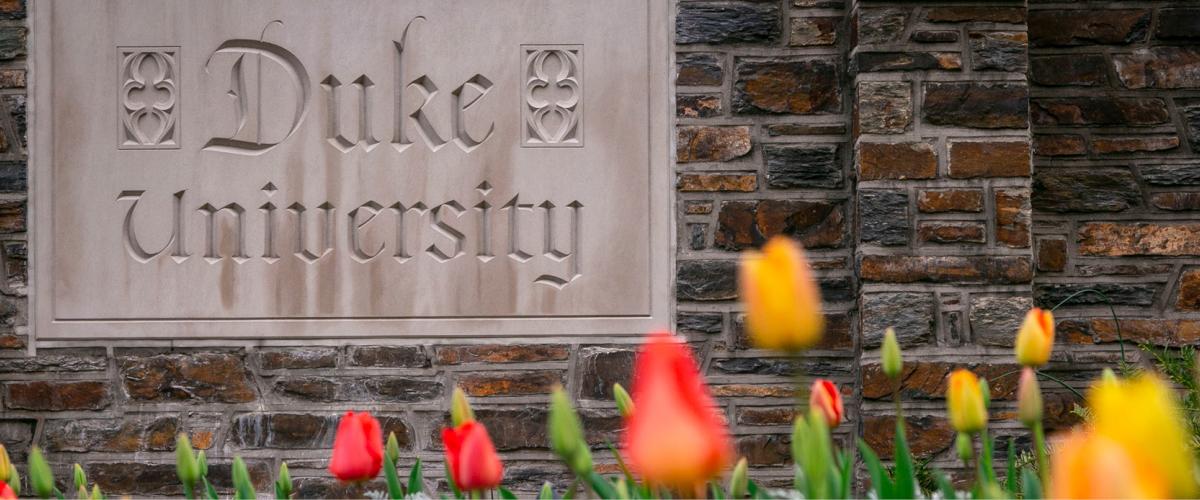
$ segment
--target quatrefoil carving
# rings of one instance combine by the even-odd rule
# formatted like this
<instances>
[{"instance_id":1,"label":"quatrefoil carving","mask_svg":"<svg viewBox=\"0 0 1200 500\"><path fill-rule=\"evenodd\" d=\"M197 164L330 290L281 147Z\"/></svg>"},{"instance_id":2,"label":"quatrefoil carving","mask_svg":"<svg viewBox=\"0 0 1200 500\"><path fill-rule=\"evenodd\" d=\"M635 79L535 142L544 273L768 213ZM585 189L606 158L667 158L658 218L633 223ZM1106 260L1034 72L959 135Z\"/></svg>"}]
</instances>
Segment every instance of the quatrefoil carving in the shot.
<instances>
[{"instance_id":1,"label":"quatrefoil carving","mask_svg":"<svg viewBox=\"0 0 1200 500\"><path fill-rule=\"evenodd\" d=\"M118 147L124 149L173 149L179 147L178 108L178 47L120 47L118 51L120 58L120 135Z\"/></svg>"},{"instance_id":2,"label":"quatrefoil carving","mask_svg":"<svg viewBox=\"0 0 1200 500\"><path fill-rule=\"evenodd\" d=\"M532 147L579 147L583 145L582 116L583 85L582 80L582 45L555 45L551 46L524 46L526 79L523 93L524 101L524 145Z\"/></svg>"}]
</instances>

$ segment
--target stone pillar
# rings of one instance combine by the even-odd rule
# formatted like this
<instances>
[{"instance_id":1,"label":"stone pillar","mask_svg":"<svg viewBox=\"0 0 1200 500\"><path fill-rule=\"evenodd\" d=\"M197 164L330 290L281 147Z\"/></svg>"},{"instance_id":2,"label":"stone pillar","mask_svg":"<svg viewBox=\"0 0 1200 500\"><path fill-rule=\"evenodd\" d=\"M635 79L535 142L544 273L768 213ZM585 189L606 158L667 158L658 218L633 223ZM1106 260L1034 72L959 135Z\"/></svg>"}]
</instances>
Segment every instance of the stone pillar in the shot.
<instances>
[{"instance_id":1,"label":"stone pillar","mask_svg":"<svg viewBox=\"0 0 1200 500\"><path fill-rule=\"evenodd\" d=\"M878 351L885 328L894 326L907 356L901 392L908 401L910 440L918 456L938 458L942 467L956 467L952 451L953 433L943 415L945 378L952 369L965 366L992 380L995 413L1011 405L1017 378L998 376L1013 369L1011 345L1024 312L1033 305L1030 190L1031 170L1028 106L1026 8L1020 1L970 1L941 4L856 1L851 12L854 41L848 57L854 94L853 131L857 221L857 273L861 282L862 418L866 440L878 450L890 454L892 438L892 385L880 371Z\"/></svg>"}]
</instances>

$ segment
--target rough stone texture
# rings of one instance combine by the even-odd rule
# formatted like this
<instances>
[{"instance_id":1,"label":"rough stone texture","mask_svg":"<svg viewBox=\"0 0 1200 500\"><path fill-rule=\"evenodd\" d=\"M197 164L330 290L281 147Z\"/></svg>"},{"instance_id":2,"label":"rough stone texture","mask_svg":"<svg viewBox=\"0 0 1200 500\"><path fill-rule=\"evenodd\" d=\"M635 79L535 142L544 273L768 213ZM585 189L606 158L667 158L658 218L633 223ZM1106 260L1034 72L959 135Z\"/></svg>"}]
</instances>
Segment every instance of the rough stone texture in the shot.
<instances>
[{"instance_id":1,"label":"rough stone texture","mask_svg":"<svg viewBox=\"0 0 1200 500\"><path fill-rule=\"evenodd\" d=\"M680 94L676 96L676 115L681 118L705 118L722 115L722 102L720 94Z\"/></svg>"},{"instance_id":2,"label":"rough stone texture","mask_svg":"<svg viewBox=\"0 0 1200 500\"><path fill-rule=\"evenodd\" d=\"M862 316L863 348L873 348L881 346L885 330L889 327L893 328L902 347L907 348L918 346L930 342L934 333L935 303L934 296L930 293L909 293L872 293L863 295Z\"/></svg>"},{"instance_id":3,"label":"rough stone texture","mask_svg":"<svg viewBox=\"0 0 1200 500\"><path fill-rule=\"evenodd\" d=\"M1171 118L1164 100L1155 98L1080 97L1061 98L1038 98L1032 100L1031 108L1035 124L1048 126L1061 125L1154 125L1165 123Z\"/></svg>"},{"instance_id":4,"label":"rough stone texture","mask_svg":"<svg viewBox=\"0 0 1200 500\"><path fill-rule=\"evenodd\" d=\"M1026 141L951 141L949 147L949 177L954 178L997 177L1029 177L1031 168L1030 157L1030 144Z\"/></svg>"},{"instance_id":5,"label":"rough stone texture","mask_svg":"<svg viewBox=\"0 0 1200 500\"><path fill-rule=\"evenodd\" d=\"M711 161L720 162L729 161L747 155L751 150L750 127L739 126L731 127L679 126L676 147L677 162L682 163Z\"/></svg>"},{"instance_id":6,"label":"rough stone texture","mask_svg":"<svg viewBox=\"0 0 1200 500\"><path fill-rule=\"evenodd\" d=\"M1016 296L975 295L971 297L969 320L972 333L976 342L981 345L1011 347L1015 340L1015 333L1020 327L1026 313L1033 305L1033 301L1030 297Z\"/></svg>"},{"instance_id":7,"label":"rough stone texture","mask_svg":"<svg viewBox=\"0 0 1200 500\"><path fill-rule=\"evenodd\" d=\"M579 366L581 371L579 395L580 399L611 400L612 396L612 387L614 383L620 383L629 390L631 386L634 351L620 348L595 346L581 349Z\"/></svg>"},{"instance_id":8,"label":"rough stone texture","mask_svg":"<svg viewBox=\"0 0 1200 500\"><path fill-rule=\"evenodd\" d=\"M53 411L84 410L98 410L108 407L111 402L111 395L107 384L102 381L57 382L51 381L35 381L31 382L18 382L5 384L5 394L6 408L14 410Z\"/></svg>"},{"instance_id":9,"label":"rough stone texture","mask_svg":"<svg viewBox=\"0 0 1200 500\"><path fill-rule=\"evenodd\" d=\"M1152 305L1156 296L1160 290L1161 286L1157 285L1134 283L1038 283L1034 289L1034 299L1040 307L1048 308L1056 305L1074 294L1089 289L1096 290L1104 294L1113 304L1120 305L1147 306ZM1082 294L1071 299L1070 305L1103 305L1108 303L1104 298L1096 294Z\"/></svg>"},{"instance_id":10,"label":"rough stone texture","mask_svg":"<svg viewBox=\"0 0 1200 500\"><path fill-rule=\"evenodd\" d=\"M989 129L1022 128L1028 127L1028 89L1022 84L991 82L954 82L950 83L926 83L922 114L924 121L932 125L955 126Z\"/></svg>"},{"instance_id":11,"label":"rough stone texture","mask_svg":"<svg viewBox=\"0 0 1200 500\"><path fill-rule=\"evenodd\" d=\"M1108 61L1104 56L1096 54L1055 55L1031 56L1029 77L1032 83L1044 86L1092 86L1105 85L1108 80Z\"/></svg>"},{"instance_id":12,"label":"rough stone texture","mask_svg":"<svg viewBox=\"0 0 1200 500\"><path fill-rule=\"evenodd\" d=\"M867 255L860 259L860 278L869 281L896 283L913 283L917 282L940 283L979 283L1012 284L1029 282L1032 278L1031 259L1023 256L999 256L995 257L973 256L901 256Z\"/></svg>"},{"instance_id":13,"label":"rough stone texture","mask_svg":"<svg viewBox=\"0 0 1200 500\"><path fill-rule=\"evenodd\" d=\"M981 244L986 242L985 225L979 222L923 222L918 225L917 233L920 240L925 243L945 244L962 243L977 243Z\"/></svg>"},{"instance_id":14,"label":"rough stone texture","mask_svg":"<svg viewBox=\"0 0 1200 500\"><path fill-rule=\"evenodd\" d=\"M752 173L737 173L733 174L719 173L697 173L693 174L681 174L678 179L676 188L682 192L754 192L757 188L757 175Z\"/></svg>"},{"instance_id":15,"label":"rough stone texture","mask_svg":"<svg viewBox=\"0 0 1200 500\"><path fill-rule=\"evenodd\" d=\"M776 235L787 235L799 241L807 248L814 249L840 247L845 240L845 216L840 205L831 203L778 200L764 200L757 202L731 201L722 204L718 221L719 226L715 238L715 246L722 249L735 250L757 247Z\"/></svg>"},{"instance_id":16,"label":"rough stone texture","mask_svg":"<svg viewBox=\"0 0 1200 500\"><path fill-rule=\"evenodd\" d=\"M352 366L386 368L426 368L430 366L430 359L423 347L419 346L352 346L347 353L348 363Z\"/></svg>"},{"instance_id":17,"label":"rough stone texture","mask_svg":"<svg viewBox=\"0 0 1200 500\"><path fill-rule=\"evenodd\" d=\"M723 4L714 4L702 2L680 2L676 18L676 44L764 43L774 41L780 37L780 13L778 5L759 2L735 2Z\"/></svg>"},{"instance_id":18,"label":"rough stone texture","mask_svg":"<svg viewBox=\"0 0 1200 500\"><path fill-rule=\"evenodd\" d=\"M1190 256L1200 255L1200 224L1180 223L1116 223L1098 222L1083 225L1079 231L1079 252L1084 255L1123 256L1139 255Z\"/></svg>"},{"instance_id":19,"label":"rough stone texture","mask_svg":"<svg viewBox=\"0 0 1200 500\"><path fill-rule=\"evenodd\" d=\"M838 31L842 18L838 17L809 17L795 17L791 18L789 38L789 46L824 46L836 44Z\"/></svg>"},{"instance_id":20,"label":"rough stone texture","mask_svg":"<svg viewBox=\"0 0 1200 500\"><path fill-rule=\"evenodd\" d=\"M1124 87L1132 89L1152 88L1171 89L1200 87L1200 50L1193 47L1154 47L1136 50L1131 54L1120 54L1113 57L1117 76Z\"/></svg>"},{"instance_id":21,"label":"rough stone texture","mask_svg":"<svg viewBox=\"0 0 1200 500\"><path fill-rule=\"evenodd\" d=\"M885 143L869 142L859 142L857 149L856 161L860 180L902 179L927 179L935 176L937 169L937 158L933 145L927 142Z\"/></svg>"},{"instance_id":22,"label":"rough stone texture","mask_svg":"<svg viewBox=\"0 0 1200 500\"><path fill-rule=\"evenodd\" d=\"M307 348L305 349L283 349L261 350L256 353L259 367L264 370L301 369L310 369L333 368L337 365L338 353L336 349L330 348Z\"/></svg>"},{"instance_id":23,"label":"rough stone texture","mask_svg":"<svg viewBox=\"0 0 1200 500\"><path fill-rule=\"evenodd\" d=\"M749 57L736 59L732 104L733 111L738 114L829 114L841 111L841 89L838 77L838 65L833 59L821 57L775 59Z\"/></svg>"},{"instance_id":24,"label":"rough stone texture","mask_svg":"<svg viewBox=\"0 0 1200 500\"><path fill-rule=\"evenodd\" d=\"M1038 170L1034 176L1033 193L1033 206L1038 210L1053 212L1119 212L1136 206L1140 203L1142 196L1136 179L1130 170L1122 168L1052 169Z\"/></svg>"},{"instance_id":25,"label":"rough stone texture","mask_svg":"<svg viewBox=\"0 0 1200 500\"><path fill-rule=\"evenodd\" d=\"M1014 72L1025 72L1028 65L1028 58L1026 54L1028 42L1028 35L1024 32L1008 32L1004 31L990 32L981 32L971 31L968 36L973 70L994 70Z\"/></svg>"},{"instance_id":26,"label":"rough stone texture","mask_svg":"<svg viewBox=\"0 0 1200 500\"><path fill-rule=\"evenodd\" d=\"M950 448L957 433L945 417L926 416L906 416L904 419L909 447L914 456L922 458L929 458ZM863 418L863 439L881 459L892 459L895 446L896 420L895 415L871 415Z\"/></svg>"},{"instance_id":27,"label":"rough stone texture","mask_svg":"<svg viewBox=\"0 0 1200 500\"><path fill-rule=\"evenodd\" d=\"M676 84L680 86L718 86L724 81L724 71L719 54L709 53L685 53L676 56L677 71Z\"/></svg>"},{"instance_id":28,"label":"rough stone texture","mask_svg":"<svg viewBox=\"0 0 1200 500\"><path fill-rule=\"evenodd\" d=\"M831 188L842 187L844 180L844 172L839 160L839 146L835 144L818 145L793 145L771 144L763 147L763 154L766 166L766 185L773 189L806 188Z\"/></svg>"},{"instance_id":29,"label":"rough stone texture","mask_svg":"<svg viewBox=\"0 0 1200 500\"><path fill-rule=\"evenodd\" d=\"M858 88L858 118L861 132L871 134L899 134L908 130L912 122L912 85L908 82L862 82Z\"/></svg>"},{"instance_id":30,"label":"rough stone texture","mask_svg":"<svg viewBox=\"0 0 1200 500\"><path fill-rule=\"evenodd\" d=\"M1080 9L1065 10L1031 10L1029 17L1029 33L1035 47L1122 44L1128 44L1145 38L1151 22L1152 11L1144 9Z\"/></svg>"},{"instance_id":31,"label":"rough stone texture","mask_svg":"<svg viewBox=\"0 0 1200 500\"><path fill-rule=\"evenodd\" d=\"M982 190L966 189L950 189L946 190L921 190L918 196L917 203L918 211L926 213L963 212L979 212L983 210L983 194Z\"/></svg>"},{"instance_id":32,"label":"rough stone texture","mask_svg":"<svg viewBox=\"0 0 1200 500\"><path fill-rule=\"evenodd\" d=\"M257 391L242 357L223 353L200 353L191 355L175 354L147 356L122 356L117 359L117 365L126 392L131 399L150 402L163 401L177 401L239 403L249 402L257 399Z\"/></svg>"},{"instance_id":33,"label":"rough stone texture","mask_svg":"<svg viewBox=\"0 0 1200 500\"><path fill-rule=\"evenodd\" d=\"M908 214L908 197L904 192L875 190L864 190L859 192L859 205L858 210L860 223L858 230L859 240L864 243L873 243L886 246L908 245L910 238L911 220Z\"/></svg>"}]
</instances>

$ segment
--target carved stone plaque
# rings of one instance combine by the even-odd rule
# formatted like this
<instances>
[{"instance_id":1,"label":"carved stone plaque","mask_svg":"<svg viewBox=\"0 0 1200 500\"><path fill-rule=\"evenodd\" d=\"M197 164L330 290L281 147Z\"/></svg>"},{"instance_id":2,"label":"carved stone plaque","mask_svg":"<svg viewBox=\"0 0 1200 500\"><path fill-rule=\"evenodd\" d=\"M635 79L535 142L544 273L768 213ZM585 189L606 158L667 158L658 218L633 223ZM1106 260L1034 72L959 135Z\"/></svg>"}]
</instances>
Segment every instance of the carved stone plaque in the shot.
<instances>
[{"instance_id":1,"label":"carved stone plaque","mask_svg":"<svg viewBox=\"0 0 1200 500\"><path fill-rule=\"evenodd\" d=\"M240 0L169 2L158 0L38 0L32 8L31 174L33 186L33 332L37 341L96 338L281 338L350 336L633 335L669 324L672 237L670 167L670 2L655 0Z\"/></svg>"}]
</instances>

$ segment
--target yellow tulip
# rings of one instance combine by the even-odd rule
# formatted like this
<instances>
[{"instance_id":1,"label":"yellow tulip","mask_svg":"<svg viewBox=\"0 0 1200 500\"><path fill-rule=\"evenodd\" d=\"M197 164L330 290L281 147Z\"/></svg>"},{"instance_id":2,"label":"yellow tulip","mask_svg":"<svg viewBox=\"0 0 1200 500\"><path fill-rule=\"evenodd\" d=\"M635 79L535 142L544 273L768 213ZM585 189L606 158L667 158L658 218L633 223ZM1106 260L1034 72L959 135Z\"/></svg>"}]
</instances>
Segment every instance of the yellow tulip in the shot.
<instances>
[{"instance_id":1,"label":"yellow tulip","mask_svg":"<svg viewBox=\"0 0 1200 500\"><path fill-rule=\"evenodd\" d=\"M740 273L740 289L747 309L746 326L753 342L757 347L788 352L795 352L809 348L820 342L824 327L820 293L802 249L786 237L775 237L764 246L762 253L747 252L742 259Z\"/></svg>"},{"instance_id":2,"label":"yellow tulip","mask_svg":"<svg viewBox=\"0 0 1200 500\"><path fill-rule=\"evenodd\" d=\"M1117 442L1089 431L1074 431L1055 446L1051 469L1050 487L1047 498L1166 498L1171 494L1166 478L1159 472L1135 459Z\"/></svg>"},{"instance_id":3,"label":"yellow tulip","mask_svg":"<svg viewBox=\"0 0 1200 500\"><path fill-rule=\"evenodd\" d=\"M1136 470L1140 477L1153 471L1163 476L1173 497L1195 497L1198 492L1194 473L1195 461L1188 445L1191 436L1185 430L1184 421L1173 391L1163 380L1151 375L1142 375L1130 380L1110 381L1095 385L1089 393L1088 403L1093 415L1091 433L1110 440L1123 448L1131 460L1140 467Z\"/></svg>"},{"instance_id":4,"label":"yellow tulip","mask_svg":"<svg viewBox=\"0 0 1200 500\"><path fill-rule=\"evenodd\" d=\"M958 432L970 434L981 431L986 427L987 419L987 413L980 383L975 374L965 369L959 369L950 374L947 395L947 401L948 411L952 425Z\"/></svg>"},{"instance_id":5,"label":"yellow tulip","mask_svg":"<svg viewBox=\"0 0 1200 500\"><path fill-rule=\"evenodd\" d=\"M1020 365L1037 367L1048 363L1053 346L1055 331L1055 326L1052 311L1036 308L1032 308L1027 314L1017 336L1015 346L1016 359Z\"/></svg>"}]
</instances>

